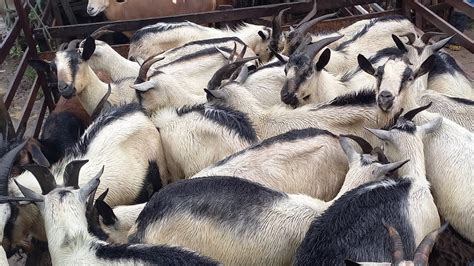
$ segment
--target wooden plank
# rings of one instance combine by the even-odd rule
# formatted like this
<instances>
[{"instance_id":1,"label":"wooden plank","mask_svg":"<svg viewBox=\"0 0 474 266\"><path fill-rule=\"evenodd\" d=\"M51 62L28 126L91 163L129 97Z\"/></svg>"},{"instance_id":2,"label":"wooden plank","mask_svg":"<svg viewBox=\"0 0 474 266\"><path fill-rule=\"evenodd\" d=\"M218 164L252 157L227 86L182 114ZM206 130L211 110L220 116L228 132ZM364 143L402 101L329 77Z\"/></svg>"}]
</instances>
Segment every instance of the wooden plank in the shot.
<instances>
[{"instance_id":1,"label":"wooden plank","mask_svg":"<svg viewBox=\"0 0 474 266\"><path fill-rule=\"evenodd\" d=\"M69 0L61 0L62 7L68 19L70 25L71 24L77 24L77 21L73 11L72 10L70 5L69 4Z\"/></svg>"},{"instance_id":2,"label":"wooden plank","mask_svg":"<svg viewBox=\"0 0 474 266\"><path fill-rule=\"evenodd\" d=\"M34 127L35 129L33 136L34 138L38 138L42 128L43 121L46 115L47 106L45 102L45 101L44 97L41 101L41 106L42 106Z\"/></svg>"},{"instance_id":3,"label":"wooden plank","mask_svg":"<svg viewBox=\"0 0 474 266\"><path fill-rule=\"evenodd\" d=\"M11 30L8 33L6 37L3 41L0 46L0 62L4 63L3 62L9 54L10 50L15 44L15 42L20 32L21 27L19 22L18 19L16 19Z\"/></svg>"},{"instance_id":4,"label":"wooden plank","mask_svg":"<svg viewBox=\"0 0 474 266\"><path fill-rule=\"evenodd\" d=\"M127 58L129 49L129 45L127 44L123 44L119 45L112 45L111 47L115 50L121 55L126 58ZM54 60L56 51L46 51L38 54L39 58L43 60L50 61Z\"/></svg>"},{"instance_id":5,"label":"wooden plank","mask_svg":"<svg viewBox=\"0 0 474 266\"><path fill-rule=\"evenodd\" d=\"M474 8L463 1L461 0L445 0L446 2L447 3L453 7L458 9L462 11L463 13L467 15L472 19L474 19Z\"/></svg>"},{"instance_id":6,"label":"wooden plank","mask_svg":"<svg viewBox=\"0 0 474 266\"><path fill-rule=\"evenodd\" d=\"M40 87L40 83L39 82L38 77L36 77L30 90L30 92L28 100L24 108L23 109L22 117L19 123L18 128L21 128L22 126L26 127L29 119L36 100L36 97L38 93Z\"/></svg>"},{"instance_id":7,"label":"wooden plank","mask_svg":"<svg viewBox=\"0 0 474 266\"><path fill-rule=\"evenodd\" d=\"M455 35L454 38L457 42L468 50L472 53L474 53L474 44L473 40L466 35L455 28L432 11L428 8L424 6L420 3L413 0L406 0L410 7L414 9L414 10L422 15L424 19L425 19L431 23L439 29L444 32L451 35Z\"/></svg>"},{"instance_id":8,"label":"wooden plank","mask_svg":"<svg viewBox=\"0 0 474 266\"><path fill-rule=\"evenodd\" d=\"M332 30L336 31L342 28L350 25L360 20L367 19L384 16L395 15L399 15L402 13L402 9L395 9L393 10L380 12L365 14L367 15L356 15L348 17L339 18L327 20L321 22L314 26L310 31L316 32L324 30Z\"/></svg>"},{"instance_id":9,"label":"wooden plank","mask_svg":"<svg viewBox=\"0 0 474 266\"><path fill-rule=\"evenodd\" d=\"M95 23L63 26L57 27L51 27L48 29L53 38L58 38L65 39L73 37L84 37L91 33L97 29L106 25L113 25L114 29L118 31L133 31L148 25L160 22L178 22L187 20L199 24L203 24L219 22L224 22L271 16L277 13L282 9L291 7L291 13L303 13L311 11L312 3L308 2L297 2L295 3L278 4L245 8L238 8L226 11L213 11L156 18L150 18L133 20ZM338 0L336 1L321 1L318 4L318 10L325 10L341 8L349 6L379 2L378 0ZM42 34L41 31L36 31L35 34Z\"/></svg>"}]
</instances>

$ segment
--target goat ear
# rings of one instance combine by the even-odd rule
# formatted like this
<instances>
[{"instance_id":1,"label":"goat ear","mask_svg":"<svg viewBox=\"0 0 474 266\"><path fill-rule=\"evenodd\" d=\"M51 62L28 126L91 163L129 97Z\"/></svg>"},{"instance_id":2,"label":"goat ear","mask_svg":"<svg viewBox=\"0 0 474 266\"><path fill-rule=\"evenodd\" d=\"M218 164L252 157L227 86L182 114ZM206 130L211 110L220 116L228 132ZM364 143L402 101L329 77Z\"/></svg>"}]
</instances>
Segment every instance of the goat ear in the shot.
<instances>
[{"instance_id":1,"label":"goat ear","mask_svg":"<svg viewBox=\"0 0 474 266\"><path fill-rule=\"evenodd\" d=\"M431 45L430 46L433 52L437 51L444 47L454 36L455 35L453 35L446 38L442 39L435 43Z\"/></svg>"},{"instance_id":2,"label":"goat ear","mask_svg":"<svg viewBox=\"0 0 474 266\"><path fill-rule=\"evenodd\" d=\"M37 71L43 71L47 73L50 73L51 71L51 65L50 63L40 59L30 59L29 58L28 63L31 67Z\"/></svg>"},{"instance_id":3,"label":"goat ear","mask_svg":"<svg viewBox=\"0 0 474 266\"><path fill-rule=\"evenodd\" d=\"M39 165L46 167L50 167L50 163L41 150L41 148L38 143L30 141L26 147L32 158L33 162Z\"/></svg>"},{"instance_id":4,"label":"goat ear","mask_svg":"<svg viewBox=\"0 0 474 266\"><path fill-rule=\"evenodd\" d=\"M357 266L361 265L361 264L348 259L345 259L344 261L346 266Z\"/></svg>"},{"instance_id":5,"label":"goat ear","mask_svg":"<svg viewBox=\"0 0 474 266\"><path fill-rule=\"evenodd\" d=\"M417 78L422 76L431 71L434 66L435 60L435 56L434 54L430 56L429 56L414 73L413 76L414 79L418 79Z\"/></svg>"},{"instance_id":6,"label":"goat ear","mask_svg":"<svg viewBox=\"0 0 474 266\"><path fill-rule=\"evenodd\" d=\"M420 131L424 133L422 134L429 134L435 131L441 127L443 120L443 118L441 117L437 117L437 118L420 126L419 127Z\"/></svg>"},{"instance_id":7,"label":"goat ear","mask_svg":"<svg viewBox=\"0 0 474 266\"><path fill-rule=\"evenodd\" d=\"M114 225L118 219L115 215L112 208L106 203L104 201L100 200L96 200L95 206L98 212L98 214L102 217L102 221L106 226Z\"/></svg>"},{"instance_id":8,"label":"goat ear","mask_svg":"<svg viewBox=\"0 0 474 266\"><path fill-rule=\"evenodd\" d=\"M152 80L148 80L150 81L141 82L143 83L135 84L130 86L131 88L137 90L137 91L146 92L149 90L154 88L155 86L155 82Z\"/></svg>"},{"instance_id":9,"label":"goat ear","mask_svg":"<svg viewBox=\"0 0 474 266\"><path fill-rule=\"evenodd\" d=\"M373 76L375 76L375 70L372 65L370 61L364 56L361 54L359 54L357 58L358 62L359 65L362 70L369 74Z\"/></svg>"},{"instance_id":10,"label":"goat ear","mask_svg":"<svg viewBox=\"0 0 474 266\"><path fill-rule=\"evenodd\" d=\"M391 141L392 139L392 137L389 131L377 129L365 128L367 130L373 134L374 135L381 140L386 141Z\"/></svg>"},{"instance_id":11,"label":"goat ear","mask_svg":"<svg viewBox=\"0 0 474 266\"><path fill-rule=\"evenodd\" d=\"M82 59L86 61L90 59L94 52L96 47L95 43L95 39L94 39L90 36L86 38L83 45L82 55Z\"/></svg>"},{"instance_id":12,"label":"goat ear","mask_svg":"<svg viewBox=\"0 0 474 266\"><path fill-rule=\"evenodd\" d=\"M258 35L263 39L261 40L265 40L264 41L268 39L268 35L267 37L263 31L258 31Z\"/></svg>"},{"instance_id":13,"label":"goat ear","mask_svg":"<svg viewBox=\"0 0 474 266\"><path fill-rule=\"evenodd\" d=\"M397 170L411 160L406 160L404 161L396 162L392 163L384 164L378 167L377 168L376 172L379 178L389 173L393 172Z\"/></svg>"},{"instance_id":14,"label":"goat ear","mask_svg":"<svg viewBox=\"0 0 474 266\"><path fill-rule=\"evenodd\" d=\"M394 41L399 50L403 53L409 52L408 51L405 45L399 38L399 37L393 34L392 33L392 38Z\"/></svg>"},{"instance_id":15,"label":"goat ear","mask_svg":"<svg viewBox=\"0 0 474 266\"><path fill-rule=\"evenodd\" d=\"M339 142L342 148L348 159L349 163L351 163L356 160L357 160L358 154L350 143L349 138L345 137L340 137L339 140Z\"/></svg>"},{"instance_id":16,"label":"goat ear","mask_svg":"<svg viewBox=\"0 0 474 266\"><path fill-rule=\"evenodd\" d=\"M329 48L326 48L323 52L319 58L317 63L316 64L316 69L317 71L321 71L328 63L330 59L331 53Z\"/></svg>"}]
</instances>

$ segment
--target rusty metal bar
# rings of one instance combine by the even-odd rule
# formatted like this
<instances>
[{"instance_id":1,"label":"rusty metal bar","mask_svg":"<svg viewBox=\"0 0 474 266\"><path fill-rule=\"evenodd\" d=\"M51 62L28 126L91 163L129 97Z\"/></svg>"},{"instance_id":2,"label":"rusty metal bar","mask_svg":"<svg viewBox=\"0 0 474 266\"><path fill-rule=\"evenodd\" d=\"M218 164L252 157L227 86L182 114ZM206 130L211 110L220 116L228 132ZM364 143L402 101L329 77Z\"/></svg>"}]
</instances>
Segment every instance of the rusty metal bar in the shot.
<instances>
[{"instance_id":1,"label":"rusty metal bar","mask_svg":"<svg viewBox=\"0 0 474 266\"><path fill-rule=\"evenodd\" d=\"M114 29L118 31L130 31L138 29L148 25L160 22L177 22L186 20L201 24L232 21L271 16L277 13L283 8L292 7L291 13L302 13L307 12L312 8L312 3L306 2L296 2L298 3L277 4L244 8L237 8L232 10L220 11L214 11L181 15L156 18L150 18L134 20L107 22L92 23L88 24L70 25L49 28L52 37L66 39L72 37L84 37L97 29L106 25L113 25ZM341 8L361 4L367 4L381 1L379 0L340 0L338 1L320 1L318 4L318 10L325 10ZM41 31L35 31L35 34L42 34Z\"/></svg>"},{"instance_id":2,"label":"rusty metal bar","mask_svg":"<svg viewBox=\"0 0 474 266\"><path fill-rule=\"evenodd\" d=\"M431 23L442 31L449 34L455 35L454 39L460 44L472 53L474 53L474 42L466 35L455 28L436 14L428 8L420 3L413 0L406 0L410 7L414 9L418 13L420 13L423 17L425 19Z\"/></svg>"},{"instance_id":3,"label":"rusty metal bar","mask_svg":"<svg viewBox=\"0 0 474 266\"><path fill-rule=\"evenodd\" d=\"M27 58L29 58L30 50L31 49L27 48L24 53L16 70L15 73L13 81L9 84L9 88L8 88L5 100L5 104L7 109L9 109L15 95L20 84L27 67L27 63L26 62Z\"/></svg>"},{"instance_id":4,"label":"rusty metal bar","mask_svg":"<svg viewBox=\"0 0 474 266\"><path fill-rule=\"evenodd\" d=\"M5 117L0 117L0 119L5 119L6 121L6 125L8 129L8 139L10 139L14 137L15 135L15 131L11 118L5 105L3 101L0 101L0 114L5 114ZM2 129L3 131L3 128Z\"/></svg>"},{"instance_id":5,"label":"rusty metal bar","mask_svg":"<svg viewBox=\"0 0 474 266\"><path fill-rule=\"evenodd\" d=\"M20 0L14 0L15 6L17 11L18 17L19 22L23 30L25 37L27 43L29 48L30 53L26 54L31 56L35 58L37 57L36 44L33 37L29 22L28 17L24 8L22 8ZM42 71L37 72L39 83L43 89L45 100L50 110L53 110L55 106L50 89L47 85L45 77Z\"/></svg>"},{"instance_id":6,"label":"rusty metal bar","mask_svg":"<svg viewBox=\"0 0 474 266\"><path fill-rule=\"evenodd\" d=\"M471 6L461 0L445 0L446 2L447 3L453 7L458 9L462 11L463 13L467 15L472 19L474 19L474 7Z\"/></svg>"},{"instance_id":7,"label":"rusty metal bar","mask_svg":"<svg viewBox=\"0 0 474 266\"><path fill-rule=\"evenodd\" d=\"M15 45L15 42L20 32L20 25L18 21L18 19L16 19L14 23L12 28L8 34L6 38L5 38L0 46L0 62L3 62L9 54L10 49Z\"/></svg>"},{"instance_id":8,"label":"rusty metal bar","mask_svg":"<svg viewBox=\"0 0 474 266\"><path fill-rule=\"evenodd\" d=\"M33 136L34 138L38 138L42 128L44 118L45 118L47 106L44 97L41 101L41 109L35 124L35 130Z\"/></svg>"},{"instance_id":9,"label":"rusty metal bar","mask_svg":"<svg viewBox=\"0 0 474 266\"><path fill-rule=\"evenodd\" d=\"M23 113L21 119L19 123L18 128L20 128L23 126L27 127L26 126L30 117L32 109L33 109L40 86L38 77L36 77L31 88L29 96L25 106L23 110Z\"/></svg>"}]
</instances>

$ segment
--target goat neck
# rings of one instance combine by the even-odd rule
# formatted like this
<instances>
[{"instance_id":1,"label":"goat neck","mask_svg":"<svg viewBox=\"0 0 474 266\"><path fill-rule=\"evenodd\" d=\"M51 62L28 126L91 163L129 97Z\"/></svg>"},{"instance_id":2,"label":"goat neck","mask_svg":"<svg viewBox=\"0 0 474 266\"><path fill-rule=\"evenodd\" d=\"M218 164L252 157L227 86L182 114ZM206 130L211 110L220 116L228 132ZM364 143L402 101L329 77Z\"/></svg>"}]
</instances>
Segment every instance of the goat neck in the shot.
<instances>
[{"instance_id":1,"label":"goat neck","mask_svg":"<svg viewBox=\"0 0 474 266\"><path fill-rule=\"evenodd\" d=\"M100 80L90 67L87 67L86 72L86 77L84 82L76 82L76 87L81 91L78 95L79 100L89 115L93 113L96 107L101 100L107 93L108 89L108 85ZM77 87L82 87L80 89Z\"/></svg>"}]
</instances>

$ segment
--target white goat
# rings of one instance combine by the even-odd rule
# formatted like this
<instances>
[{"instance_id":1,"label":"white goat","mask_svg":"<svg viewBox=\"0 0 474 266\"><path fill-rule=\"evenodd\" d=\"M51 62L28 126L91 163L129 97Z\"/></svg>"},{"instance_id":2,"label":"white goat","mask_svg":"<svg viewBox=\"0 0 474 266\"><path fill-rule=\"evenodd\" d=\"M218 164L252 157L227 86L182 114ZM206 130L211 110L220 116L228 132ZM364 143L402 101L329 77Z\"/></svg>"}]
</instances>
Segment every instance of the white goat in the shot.
<instances>
[{"instance_id":1,"label":"white goat","mask_svg":"<svg viewBox=\"0 0 474 266\"><path fill-rule=\"evenodd\" d=\"M108 85L100 80L87 63L87 60L93 55L95 48L95 40L89 36L84 43L84 47L80 53L76 50L58 51L55 59L53 63L49 63L44 61L39 60L31 61L30 64L37 69L53 73L57 72L58 84L58 89L61 95L66 98L70 98L76 94L84 108L91 115L98 104L107 93L108 89ZM136 101L135 93L128 88L133 82L135 77L132 76L127 79L122 80L118 83L111 83L111 94L108 100L112 105L117 105Z\"/></svg>"},{"instance_id":2,"label":"white goat","mask_svg":"<svg viewBox=\"0 0 474 266\"><path fill-rule=\"evenodd\" d=\"M89 234L86 217L86 202L93 191L97 189L100 183L99 179L102 171L78 189L73 187L59 188L52 189L49 193L44 196L17 183L21 191L26 195L35 200L43 218L50 253L53 265L69 265L73 263L93 265L148 265L152 264L167 265L200 264L205 265L217 265L217 263L208 258L201 256L194 252L177 247L142 245L114 245L101 241Z\"/></svg>"},{"instance_id":3,"label":"white goat","mask_svg":"<svg viewBox=\"0 0 474 266\"><path fill-rule=\"evenodd\" d=\"M469 159L474 153L474 138L473 133L448 119L444 118L440 129L435 133L428 136L424 141L427 176L431 184L433 194L441 216L445 218L460 234L471 241L474 241L474 224L469 222L474 214L474 198L465 196L474 191L472 170L474 166L474 161ZM377 93L377 99L380 111L378 116L392 116L402 109L409 110L418 107L415 91L422 89L427 77L423 76L431 69L433 60L431 56L418 69L414 71L405 79L403 74L409 66L404 61L398 60L390 60L385 64L383 73L376 74L374 69L368 64L362 64L361 68L379 78ZM432 120L440 115L424 111L415 118L415 122L422 123Z\"/></svg>"},{"instance_id":4,"label":"white goat","mask_svg":"<svg viewBox=\"0 0 474 266\"><path fill-rule=\"evenodd\" d=\"M135 103L114 109L98 117L86 131L77 144L67 151L65 157L57 163L51 166L51 172L46 168L38 166L28 166L26 171L15 179L29 188L38 191L44 191L45 187L39 187L32 176L37 176L43 179L47 178L53 182L61 180L63 176L68 178L76 186L86 183L93 172L97 172L103 164L107 166L103 178L103 185L97 190L101 193L106 187L110 188L108 203L112 206L145 202L153 191L168 183L168 174L159 133L149 119ZM46 240L37 208L30 205L20 205L13 228L13 232L8 233L13 237L10 241L13 247L17 246L21 247L28 244L26 240L29 233L38 240ZM10 194L18 197L22 195L15 185L10 183ZM91 160L88 164L86 159Z\"/></svg>"},{"instance_id":5,"label":"white goat","mask_svg":"<svg viewBox=\"0 0 474 266\"><path fill-rule=\"evenodd\" d=\"M155 54L163 52L183 45L193 41L227 37L236 37L242 40L254 53L258 55L261 61L265 62L270 59L270 51L268 47L271 34L271 28L263 26L245 23L235 30L227 29L222 30L201 26L188 21L177 23L160 23L142 28L134 33L131 40L129 54L129 58L136 61L144 60Z\"/></svg>"},{"instance_id":6,"label":"white goat","mask_svg":"<svg viewBox=\"0 0 474 266\"><path fill-rule=\"evenodd\" d=\"M405 35L409 39L407 43L402 42L395 34L392 37L400 51L405 54L405 60L414 65L414 67L419 67L430 55L435 55L434 65L428 76L428 86L427 88L456 97L474 99L474 87L472 79L463 71L452 56L444 52L440 51L452 38L452 36L441 40L432 44L429 43L430 38L436 35L440 35L440 33L428 32L417 38L414 33L411 32Z\"/></svg>"},{"instance_id":7,"label":"white goat","mask_svg":"<svg viewBox=\"0 0 474 266\"><path fill-rule=\"evenodd\" d=\"M322 213L331 204L300 194L288 194L279 192L240 178L232 177L213 176L180 181L168 186L153 196L140 215L130 233L129 241L133 243L165 243L193 248L226 264L233 265L263 264L280 265L289 263L297 247L304 236L312 220ZM347 174L346 181L357 187L362 182L373 180L402 165L403 163L392 164L388 167L379 163L376 156L357 154L350 146L351 154L351 167L360 168ZM341 145L350 145L347 139L341 138Z\"/></svg>"}]
</instances>

